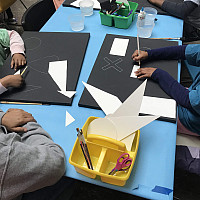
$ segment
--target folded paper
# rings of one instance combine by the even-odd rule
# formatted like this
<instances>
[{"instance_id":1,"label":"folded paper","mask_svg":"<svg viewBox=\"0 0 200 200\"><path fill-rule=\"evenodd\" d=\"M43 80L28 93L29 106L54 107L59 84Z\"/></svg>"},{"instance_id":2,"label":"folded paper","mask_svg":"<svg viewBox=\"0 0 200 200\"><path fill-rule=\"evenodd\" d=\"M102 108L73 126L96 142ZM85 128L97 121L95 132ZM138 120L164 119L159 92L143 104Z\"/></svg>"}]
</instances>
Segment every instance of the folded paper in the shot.
<instances>
[{"instance_id":1,"label":"folded paper","mask_svg":"<svg viewBox=\"0 0 200 200\"><path fill-rule=\"evenodd\" d=\"M135 131L143 127L159 117L160 116L138 116L139 114L147 81L146 79L123 103L115 96L101 90L83 82L83 83L87 89L101 108L106 114L105 118L99 118L90 123L88 130L88 134L96 134L105 136L124 142L126 146L127 150L131 150L131 148L135 135Z\"/></svg>"}]
</instances>

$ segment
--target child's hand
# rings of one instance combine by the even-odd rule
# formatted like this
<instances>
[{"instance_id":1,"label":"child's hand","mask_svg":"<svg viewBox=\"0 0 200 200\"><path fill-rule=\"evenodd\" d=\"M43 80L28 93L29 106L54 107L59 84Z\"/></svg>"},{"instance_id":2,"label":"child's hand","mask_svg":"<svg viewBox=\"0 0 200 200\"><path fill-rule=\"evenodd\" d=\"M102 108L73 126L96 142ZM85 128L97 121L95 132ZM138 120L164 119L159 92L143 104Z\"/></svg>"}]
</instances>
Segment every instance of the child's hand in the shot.
<instances>
[{"instance_id":1,"label":"child's hand","mask_svg":"<svg viewBox=\"0 0 200 200\"><path fill-rule=\"evenodd\" d=\"M26 59L24 55L19 53L17 53L13 55L12 58L11 64L11 68L14 68L15 70L15 71L21 66L25 65L26 63Z\"/></svg>"},{"instance_id":2,"label":"child's hand","mask_svg":"<svg viewBox=\"0 0 200 200\"><path fill-rule=\"evenodd\" d=\"M36 122L36 121L32 115L33 114L28 113L21 109L8 109L7 111L2 118L2 125L4 125L7 129L8 131L21 132L27 132L27 130L25 127L21 127L24 125L29 122Z\"/></svg>"},{"instance_id":3,"label":"child's hand","mask_svg":"<svg viewBox=\"0 0 200 200\"><path fill-rule=\"evenodd\" d=\"M153 68L147 67L149 68L141 68L136 71L135 74L138 78L150 78L151 77L153 73L157 68Z\"/></svg>"},{"instance_id":4,"label":"child's hand","mask_svg":"<svg viewBox=\"0 0 200 200\"><path fill-rule=\"evenodd\" d=\"M132 58L133 60L138 62L139 61L144 60L148 58L148 53L145 51L140 51L140 55L138 54L138 50L134 50L136 51L132 54Z\"/></svg>"},{"instance_id":5,"label":"child's hand","mask_svg":"<svg viewBox=\"0 0 200 200\"><path fill-rule=\"evenodd\" d=\"M21 87L24 82L24 81L21 75L19 74L17 75L10 75L3 77L5 78L0 79L1 84L6 88L10 87L14 87L18 88Z\"/></svg>"}]
</instances>

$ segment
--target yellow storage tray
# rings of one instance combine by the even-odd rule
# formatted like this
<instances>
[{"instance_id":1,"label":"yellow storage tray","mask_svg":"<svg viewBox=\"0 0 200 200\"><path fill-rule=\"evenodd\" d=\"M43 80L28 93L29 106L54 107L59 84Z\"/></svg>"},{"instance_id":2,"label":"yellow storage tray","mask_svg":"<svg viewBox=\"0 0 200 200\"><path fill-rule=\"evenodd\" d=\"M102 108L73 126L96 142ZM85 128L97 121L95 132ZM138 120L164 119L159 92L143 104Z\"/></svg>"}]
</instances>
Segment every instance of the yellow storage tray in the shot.
<instances>
[{"instance_id":1,"label":"yellow storage tray","mask_svg":"<svg viewBox=\"0 0 200 200\"><path fill-rule=\"evenodd\" d=\"M89 117L84 125L82 129L88 148L93 166L93 170L89 169L88 168L83 154L80 145L78 138L77 138L72 151L69 159L69 163L72 164L77 172L86 176L94 179L98 176L100 176L102 182L120 186L124 186L130 175L135 162L139 144L140 132L138 129L136 132L131 151L127 151L125 144L120 141L107 137L99 135L91 134L87 135L87 130L90 123L98 117ZM114 174L116 175L108 175L111 170L116 166L117 160L123 153L128 153L132 159L132 163L130 167L127 171L119 171Z\"/></svg>"}]
</instances>

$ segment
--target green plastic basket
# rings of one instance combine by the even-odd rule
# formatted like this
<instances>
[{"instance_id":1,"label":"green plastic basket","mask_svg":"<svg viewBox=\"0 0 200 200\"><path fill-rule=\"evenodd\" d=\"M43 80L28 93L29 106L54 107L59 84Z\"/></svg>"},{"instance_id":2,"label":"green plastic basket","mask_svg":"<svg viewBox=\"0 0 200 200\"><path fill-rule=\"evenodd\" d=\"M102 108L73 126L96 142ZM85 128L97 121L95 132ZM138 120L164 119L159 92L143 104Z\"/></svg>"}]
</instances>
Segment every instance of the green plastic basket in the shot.
<instances>
[{"instance_id":1,"label":"green plastic basket","mask_svg":"<svg viewBox=\"0 0 200 200\"><path fill-rule=\"evenodd\" d=\"M125 5L125 8L123 8L116 12L118 14L116 15L105 14L101 12L99 12L101 20L101 24L104 25L109 26L113 26L117 28L127 29L131 24L135 17L135 12L138 6L138 4L137 3L128 1L130 6L130 10L129 10L129 6L127 4L123 4ZM133 10L131 14L127 17L126 17L129 13L131 9L132 10ZM120 4L123 2L117 2L116 3ZM121 15L122 16L117 16L117 15Z\"/></svg>"}]
</instances>

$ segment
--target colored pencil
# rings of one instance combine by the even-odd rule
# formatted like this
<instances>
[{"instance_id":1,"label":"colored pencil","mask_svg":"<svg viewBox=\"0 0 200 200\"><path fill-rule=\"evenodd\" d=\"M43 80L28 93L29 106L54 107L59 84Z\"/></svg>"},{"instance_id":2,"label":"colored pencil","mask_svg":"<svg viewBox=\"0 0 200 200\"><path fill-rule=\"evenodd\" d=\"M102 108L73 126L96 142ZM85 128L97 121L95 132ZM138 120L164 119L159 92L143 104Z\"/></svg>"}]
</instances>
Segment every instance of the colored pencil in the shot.
<instances>
[{"instance_id":1,"label":"colored pencil","mask_svg":"<svg viewBox=\"0 0 200 200\"><path fill-rule=\"evenodd\" d=\"M22 76L26 70L28 66L26 66L23 71L22 71L20 75Z\"/></svg>"}]
</instances>

